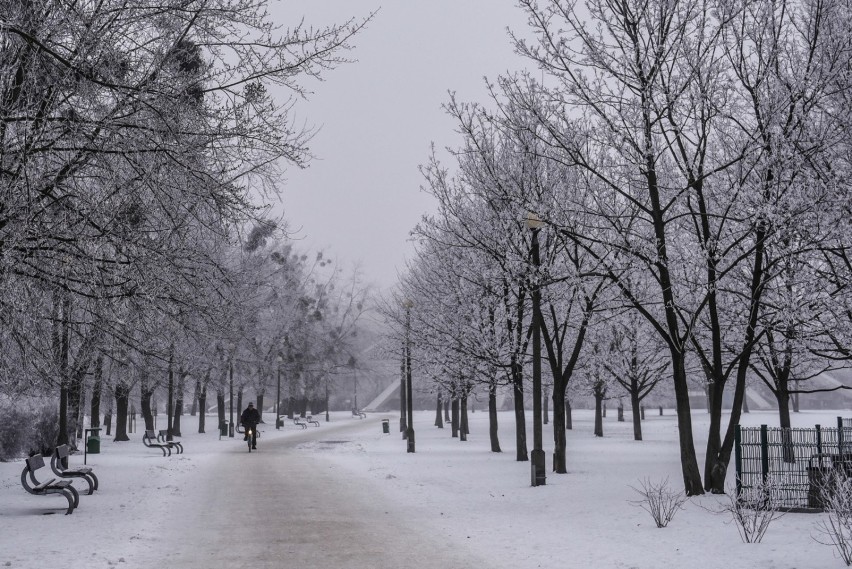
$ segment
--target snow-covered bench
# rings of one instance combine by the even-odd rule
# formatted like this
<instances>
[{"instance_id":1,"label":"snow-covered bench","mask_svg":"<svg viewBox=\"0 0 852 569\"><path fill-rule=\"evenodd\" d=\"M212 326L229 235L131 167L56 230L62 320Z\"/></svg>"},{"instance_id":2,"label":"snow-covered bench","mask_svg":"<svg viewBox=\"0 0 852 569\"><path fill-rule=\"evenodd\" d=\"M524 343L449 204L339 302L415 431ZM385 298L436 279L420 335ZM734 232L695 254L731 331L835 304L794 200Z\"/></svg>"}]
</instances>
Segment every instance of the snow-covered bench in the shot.
<instances>
[{"instance_id":1,"label":"snow-covered bench","mask_svg":"<svg viewBox=\"0 0 852 569\"><path fill-rule=\"evenodd\" d=\"M168 435L168 430L159 430L157 437L157 442L164 444L168 444L177 451L178 454L182 454L184 449L181 442L173 440L171 441L167 441Z\"/></svg>"},{"instance_id":2,"label":"snow-covered bench","mask_svg":"<svg viewBox=\"0 0 852 569\"><path fill-rule=\"evenodd\" d=\"M157 448L161 450L164 456L171 456L171 451L172 445L168 443L159 443L153 430L146 430L142 437L142 441L145 446L151 448Z\"/></svg>"},{"instance_id":3,"label":"snow-covered bench","mask_svg":"<svg viewBox=\"0 0 852 569\"><path fill-rule=\"evenodd\" d=\"M68 445L64 444L56 447L50 461L52 472L61 478L81 478L87 482L89 488L88 495L92 495L94 491L98 489L98 478L93 472L92 468L87 466L82 466L71 468L67 468L63 466L63 462L70 456Z\"/></svg>"},{"instance_id":4,"label":"snow-covered bench","mask_svg":"<svg viewBox=\"0 0 852 569\"><path fill-rule=\"evenodd\" d=\"M306 418L307 423L312 424L319 428L320 424L320 423L310 415L309 414Z\"/></svg>"},{"instance_id":5,"label":"snow-covered bench","mask_svg":"<svg viewBox=\"0 0 852 569\"><path fill-rule=\"evenodd\" d=\"M62 480L50 479L40 483L35 476L35 472L45 466L44 460L42 454L36 454L26 459L26 465L23 470L21 476L21 481L22 485L27 492L36 495L62 494L68 501L68 507L66 511L66 515L73 513L74 509L79 505L79 494L71 484L71 480Z\"/></svg>"}]
</instances>

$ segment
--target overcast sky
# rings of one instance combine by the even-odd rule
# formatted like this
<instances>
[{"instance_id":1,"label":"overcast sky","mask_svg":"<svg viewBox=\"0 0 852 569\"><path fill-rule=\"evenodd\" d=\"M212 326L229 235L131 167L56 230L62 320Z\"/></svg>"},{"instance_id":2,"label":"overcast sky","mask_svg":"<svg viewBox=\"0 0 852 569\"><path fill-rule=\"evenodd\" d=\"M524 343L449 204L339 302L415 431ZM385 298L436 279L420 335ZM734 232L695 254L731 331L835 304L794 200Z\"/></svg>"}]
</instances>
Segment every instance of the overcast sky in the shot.
<instances>
[{"instance_id":1,"label":"overcast sky","mask_svg":"<svg viewBox=\"0 0 852 569\"><path fill-rule=\"evenodd\" d=\"M392 286L414 250L408 240L409 232L424 214L435 209L431 198L419 190L423 180L417 167L427 160L432 142L440 149L458 144L453 122L441 111L450 90L457 92L461 100L486 101L484 77L492 79L505 72L523 69L527 63L514 54L506 30L525 31L525 17L513 0L359 0L272 0L271 10L274 20L286 26L302 15L309 24L323 25L380 10L371 24L355 39L356 49L349 55L358 60L327 74L324 82L309 85L315 93L297 108L299 118L322 128L310 145L317 158L307 170L289 170L281 188L285 216L303 239L302 246L311 250L324 249L342 264L360 263L367 279L382 287Z\"/></svg>"}]
</instances>

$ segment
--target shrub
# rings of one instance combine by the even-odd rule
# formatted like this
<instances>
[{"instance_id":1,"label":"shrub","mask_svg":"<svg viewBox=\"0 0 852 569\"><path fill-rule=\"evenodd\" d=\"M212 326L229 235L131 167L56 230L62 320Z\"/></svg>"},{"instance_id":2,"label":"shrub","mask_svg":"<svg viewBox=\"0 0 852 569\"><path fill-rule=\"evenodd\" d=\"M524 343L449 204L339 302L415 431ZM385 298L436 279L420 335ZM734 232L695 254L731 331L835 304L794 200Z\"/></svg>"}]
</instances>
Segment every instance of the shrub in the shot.
<instances>
[{"instance_id":1,"label":"shrub","mask_svg":"<svg viewBox=\"0 0 852 569\"><path fill-rule=\"evenodd\" d=\"M0 461L9 461L21 457L24 453L25 448L26 430L29 425L27 418L28 413L8 402L2 402L0 405Z\"/></svg>"},{"instance_id":2,"label":"shrub","mask_svg":"<svg viewBox=\"0 0 852 569\"><path fill-rule=\"evenodd\" d=\"M773 494L777 494L777 483L770 479L764 483L750 488L743 488L738 496L735 488L727 488L729 503L723 506L722 511L730 514L741 538L744 543L760 543L772 522L783 515L771 498Z\"/></svg>"},{"instance_id":3,"label":"shrub","mask_svg":"<svg viewBox=\"0 0 852 569\"><path fill-rule=\"evenodd\" d=\"M848 567L852 564L852 478L842 472L837 472L835 475L828 477L821 491L826 510L826 517L817 524L819 536L812 536L814 540L821 544L834 546L838 554Z\"/></svg>"},{"instance_id":4,"label":"shrub","mask_svg":"<svg viewBox=\"0 0 852 569\"><path fill-rule=\"evenodd\" d=\"M668 478L658 482L653 482L648 478L639 481L641 488L630 487L640 495L641 499L629 502L647 511L652 517L656 524L657 528L665 528L673 518L677 511L681 509L687 498L684 493L671 490L668 485Z\"/></svg>"},{"instance_id":5,"label":"shrub","mask_svg":"<svg viewBox=\"0 0 852 569\"><path fill-rule=\"evenodd\" d=\"M58 410L52 405L43 405L34 412L34 422L29 434L27 443L29 454L41 453L45 456L51 456L58 440L59 432L59 425Z\"/></svg>"},{"instance_id":6,"label":"shrub","mask_svg":"<svg viewBox=\"0 0 852 569\"><path fill-rule=\"evenodd\" d=\"M48 455L53 452L58 436L58 413L54 404L35 404L31 402L13 402L6 400L0 402L0 461L7 461L38 453Z\"/></svg>"}]
</instances>

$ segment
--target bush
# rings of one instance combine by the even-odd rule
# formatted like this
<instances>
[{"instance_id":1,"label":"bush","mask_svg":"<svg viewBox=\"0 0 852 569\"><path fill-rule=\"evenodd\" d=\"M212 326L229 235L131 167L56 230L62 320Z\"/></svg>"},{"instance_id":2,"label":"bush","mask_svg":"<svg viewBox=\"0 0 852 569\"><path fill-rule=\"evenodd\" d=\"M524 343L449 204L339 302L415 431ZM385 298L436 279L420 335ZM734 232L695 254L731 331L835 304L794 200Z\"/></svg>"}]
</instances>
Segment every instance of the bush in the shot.
<instances>
[{"instance_id":1,"label":"bush","mask_svg":"<svg viewBox=\"0 0 852 569\"><path fill-rule=\"evenodd\" d=\"M9 401L0 401L0 461L9 461L37 453L48 455L52 453L58 439L58 413L55 404L13 403Z\"/></svg>"},{"instance_id":2,"label":"bush","mask_svg":"<svg viewBox=\"0 0 852 569\"><path fill-rule=\"evenodd\" d=\"M852 566L852 479L842 471L829 477L821 490L826 508L826 517L817 524L819 536L812 536L815 541L824 545L830 545L834 547L837 553L847 566Z\"/></svg>"},{"instance_id":3,"label":"bush","mask_svg":"<svg viewBox=\"0 0 852 569\"><path fill-rule=\"evenodd\" d=\"M723 507L722 511L728 513L736 527L741 538L744 543L757 543L761 542L772 522L783 515L771 497L778 493L778 483L769 478L765 483L749 488L742 488L738 496L735 488L727 488L729 503Z\"/></svg>"},{"instance_id":4,"label":"bush","mask_svg":"<svg viewBox=\"0 0 852 569\"><path fill-rule=\"evenodd\" d=\"M668 478L658 482L653 482L647 478L639 481L641 488L630 487L642 497L638 500L632 501L630 503L645 510L652 516L657 528L665 528L674 516L682 507L687 498L684 493L671 490L668 485Z\"/></svg>"},{"instance_id":5,"label":"bush","mask_svg":"<svg viewBox=\"0 0 852 569\"><path fill-rule=\"evenodd\" d=\"M40 453L45 456L50 456L53 452L58 440L59 434L59 422L58 411L54 405L42 405L34 415L34 422L30 431L27 444L30 455Z\"/></svg>"},{"instance_id":6,"label":"bush","mask_svg":"<svg viewBox=\"0 0 852 569\"><path fill-rule=\"evenodd\" d=\"M29 423L25 420L27 414L19 408L13 406L9 403L3 402L0 406L0 461L6 462L23 456L25 448L26 432Z\"/></svg>"}]
</instances>

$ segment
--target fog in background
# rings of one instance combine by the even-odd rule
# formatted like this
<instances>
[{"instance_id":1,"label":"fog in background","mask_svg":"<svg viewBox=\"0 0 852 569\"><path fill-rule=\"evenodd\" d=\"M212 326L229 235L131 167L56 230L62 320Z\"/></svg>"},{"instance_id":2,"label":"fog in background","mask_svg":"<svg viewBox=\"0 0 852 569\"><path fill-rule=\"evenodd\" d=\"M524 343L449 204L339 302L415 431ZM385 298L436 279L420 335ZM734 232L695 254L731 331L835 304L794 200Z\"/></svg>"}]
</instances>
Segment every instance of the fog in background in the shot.
<instances>
[{"instance_id":1,"label":"fog in background","mask_svg":"<svg viewBox=\"0 0 852 569\"><path fill-rule=\"evenodd\" d=\"M525 16L512 0L397 0L381 4L368 0L299 0L273 2L269 7L275 21L290 28L303 16L306 24L320 26L378 12L372 22L354 41L356 49L348 55L356 61L326 74L323 82L313 81L305 85L313 92L308 101L300 101L295 110L297 121L321 128L310 145L316 158L306 170L289 169L280 185L283 203L273 204L275 212L283 211L304 248L324 250L341 264L360 263L366 279L381 287L392 287L412 250L408 234L424 213L434 210L431 198L419 190L422 180L417 167L428 159L432 141L442 156L445 147L457 145L454 124L440 108L448 99L448 91L455 91L461 101L487 101L486 77L493 81L500 74L524 69L526 62L514 54L506 28L525 34Z\"/></svg>"}]
</instances>

